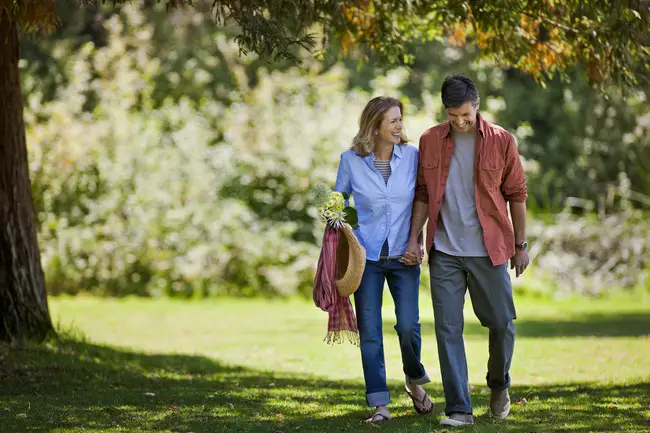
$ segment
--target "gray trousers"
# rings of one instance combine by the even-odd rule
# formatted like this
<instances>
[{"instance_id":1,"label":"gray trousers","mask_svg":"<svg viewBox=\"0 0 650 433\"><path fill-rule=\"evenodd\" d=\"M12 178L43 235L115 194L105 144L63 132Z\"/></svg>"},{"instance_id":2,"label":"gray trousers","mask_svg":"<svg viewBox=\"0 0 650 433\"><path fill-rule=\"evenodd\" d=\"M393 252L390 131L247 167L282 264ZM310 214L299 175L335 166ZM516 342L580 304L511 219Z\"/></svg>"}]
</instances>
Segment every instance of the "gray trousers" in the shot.
<instances>
[{"instance_id":1,"label":"gray trousers","mask_svg":"<svg viewBox=\"0 0 650 433\"><path fill-rule=\"evenodd\" d=\"M459 257L432 250L429 261L432 299L433 303L437 344L442 380L446 403L445 411L447 415L456 412L472 414L472 408L468 385L468 371L463 336L464 320L463 311L465 295L468 288L474 311L482 326L489 328L489 359L487 367L487 386L494 390L501 390L510 387L509 371L514 350L515 328L513 321L516 317L510 277L507 270L507 263L494 267L488 257Z\"/></svg>"}]
</instances>

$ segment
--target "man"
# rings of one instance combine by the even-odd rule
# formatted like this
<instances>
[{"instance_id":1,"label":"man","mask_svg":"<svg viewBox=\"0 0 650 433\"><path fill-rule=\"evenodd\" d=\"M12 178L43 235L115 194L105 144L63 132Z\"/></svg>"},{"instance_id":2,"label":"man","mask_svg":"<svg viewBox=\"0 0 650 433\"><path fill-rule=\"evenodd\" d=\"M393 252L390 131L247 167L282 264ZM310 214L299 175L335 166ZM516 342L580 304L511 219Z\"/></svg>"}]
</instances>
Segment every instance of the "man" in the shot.
<instances>
[{"instance_id":1,"label":"man","mask_svg":"<svg viewBox=\"0 0 650 433\"><path fill-rule=\"evenodd\" d=\"M474 311L483 326L489 328L489 354L487 384L491 390L490 409L493 417L506 418L510 412L509 371L514 349L515 327L513 321L516 316L507 264L509 258L518 278L529 264L525 231L527 189L523 170L514 137L502 128L485 121L478 112L479 100L478 90L471 79L463 75L456 75L445 78L440 95L449 120L427 130L420 139L418 176L410 235L403 261L409 264L419 263L421 259L419 237L428 218L426 245L429 252L430 279L441 373L446 403L444 425L455 426L474 424L468 384L467 365L463 337L463 311L465 292L469 290ZM510 205L511 225L505 203Z\"/></svg>"}]
</instances>

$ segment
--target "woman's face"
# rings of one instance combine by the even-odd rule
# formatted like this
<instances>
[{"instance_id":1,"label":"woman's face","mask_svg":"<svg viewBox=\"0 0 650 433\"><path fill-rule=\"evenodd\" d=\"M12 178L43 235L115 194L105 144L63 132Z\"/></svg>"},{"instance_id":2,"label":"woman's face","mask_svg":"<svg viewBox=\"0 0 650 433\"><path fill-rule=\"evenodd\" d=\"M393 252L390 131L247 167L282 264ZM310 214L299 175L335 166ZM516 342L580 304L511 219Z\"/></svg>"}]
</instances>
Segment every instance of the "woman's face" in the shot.
<instances>
[{"instance_id":1,"label":"woman's face","mask_svg":"<svg viewBox=\"0 0 650 433\"><path fill-rule=\"evenodd\" d=\"M403 129L403 124L401 111L399 107L395 106L385 112L381 124L380 124L376 134L376 138L378 142L382 142L395 144L399 144L401 141L401 133Z\"/></svg>"}]
</instances>

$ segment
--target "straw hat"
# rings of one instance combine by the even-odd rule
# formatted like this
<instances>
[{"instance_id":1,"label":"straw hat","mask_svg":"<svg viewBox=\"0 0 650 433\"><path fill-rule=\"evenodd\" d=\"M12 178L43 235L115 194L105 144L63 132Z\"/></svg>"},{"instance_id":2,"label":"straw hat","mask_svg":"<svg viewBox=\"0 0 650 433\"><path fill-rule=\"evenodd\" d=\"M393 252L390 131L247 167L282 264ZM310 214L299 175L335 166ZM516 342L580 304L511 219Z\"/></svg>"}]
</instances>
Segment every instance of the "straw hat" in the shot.
<instances>
[{"instance_id":1,"label":"straw hat","mask_svg":"<svg viewBox=\"0 0 650 433\"><path fill-rule=\"evenodd\" d=\"M366 252L363 246L361 246L350 225L344 223L339 231L339 240L337 250L337 274L336 285L339 296L346 297L352 295L359 287L365 267L366 257Z\"/></svg>"}]
</instances>

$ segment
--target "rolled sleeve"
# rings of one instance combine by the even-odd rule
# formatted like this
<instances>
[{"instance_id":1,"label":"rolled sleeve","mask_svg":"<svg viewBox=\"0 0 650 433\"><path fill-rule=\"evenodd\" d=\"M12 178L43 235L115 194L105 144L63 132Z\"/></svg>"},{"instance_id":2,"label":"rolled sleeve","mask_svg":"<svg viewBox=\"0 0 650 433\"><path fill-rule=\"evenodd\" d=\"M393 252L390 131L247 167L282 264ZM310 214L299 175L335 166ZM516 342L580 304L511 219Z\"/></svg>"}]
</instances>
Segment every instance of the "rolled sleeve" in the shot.
<instances>
[{"instance_id":1,"label":"rolled sleeve","mask_svg":"<svg viewBox=\"0 0 650 433\"><path fill-rule=\"evenodd\" d=\"M426 183L425 174L422 165L422 159L424 144L423 138L420 138L418 156L417 175L414 200L429 204L429 198L428 189Z\"/></svg>"},{"instance_id":2,"label":"rolled sleeve","mask_svg":"<svg viewBox=\"0 0 650 433\"><path fill-rule=\"evenodd\" d=\"M519 202L526 202L528 195L524 170L514 137L510 134L506 152L506 157L503 181L501 187L501 191L506 201Z\"/></svg>"}]
</instances>

